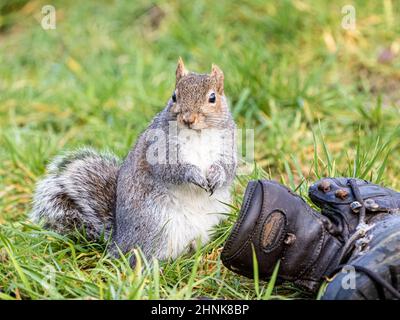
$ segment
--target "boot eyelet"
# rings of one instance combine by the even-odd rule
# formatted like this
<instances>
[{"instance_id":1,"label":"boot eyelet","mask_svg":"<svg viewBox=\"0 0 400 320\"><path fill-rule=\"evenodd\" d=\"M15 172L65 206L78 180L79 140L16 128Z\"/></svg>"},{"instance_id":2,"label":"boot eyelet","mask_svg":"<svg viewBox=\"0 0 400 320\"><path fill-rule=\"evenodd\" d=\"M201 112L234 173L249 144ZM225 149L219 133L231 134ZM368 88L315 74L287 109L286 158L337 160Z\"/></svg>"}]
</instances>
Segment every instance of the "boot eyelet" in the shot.
<instances>
[{"instance_id":1,"label":"boot eyelet","mask_svg":"<svg viewBox=\"0 0 400 320\"><path fill-rule=\"evenodd\" d=\"M324 180L320 182L318 186L318 189L324 193L326 193L330 191L330 189L331 185L329 181L325 180Z\"/></svg>"},{"instance_id":2,"label":"boot eyelet","mask_svg":"<svg viewBox=\"0 0 400 320\"><path fill-rule=\"evenodd\" d=\"M346 199L348 195L348 191L347 191L343 189L338 189L337 191L336 189L335 196L338 198L342 200L345 200Z\"/></svg>"},{"instance_id":3,"label":"boot eyelet","mask_svg":"<svg viewBox=\"0 0 400 320\"><path fill-rule=\"evenodd\" d=\"M286 245L290 245L294 243L296 240L296 236L294 235L296 234L288 233L285 235L284 242Z\"/></svg>"}]
</instances>

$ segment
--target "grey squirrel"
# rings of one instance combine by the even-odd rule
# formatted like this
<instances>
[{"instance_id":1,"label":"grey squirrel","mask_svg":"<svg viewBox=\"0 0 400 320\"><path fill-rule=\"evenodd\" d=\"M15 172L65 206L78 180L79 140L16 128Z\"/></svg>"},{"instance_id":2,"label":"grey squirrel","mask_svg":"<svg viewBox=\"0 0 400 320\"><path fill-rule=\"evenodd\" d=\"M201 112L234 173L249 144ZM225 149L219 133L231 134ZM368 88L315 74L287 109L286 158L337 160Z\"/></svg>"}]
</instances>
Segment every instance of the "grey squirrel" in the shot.
<instances>
[{"instance_id":1,"label":"grey squirrel","mask_svg":"<svg viewBox=\"0 0 400 320\"><path fill-rule=\"evenodd\" d=\"M213 64L211 74L199 74L187 71L181 58L177 64L175 90L167 105L152 121L148 128L142 133L122 164L117 157L109 153L99 153L89 148L85 148L58 156L48 165L46 177L37 184L30 217L33 222L40 223L46 228L66 235L77 229L84 229L88 239L95 240L111 237L110 252L117 257L119 251L125 254L138 246L147 258L154 257L161 260L174 258L194 248L197 243L204 244L209 241L211 228L218 224L226 215L231 198L230 190L235 176L237 165L235 138L235 124L228 107L224 92L224 76L219 67Z\"/></svg>"}]
</instances>

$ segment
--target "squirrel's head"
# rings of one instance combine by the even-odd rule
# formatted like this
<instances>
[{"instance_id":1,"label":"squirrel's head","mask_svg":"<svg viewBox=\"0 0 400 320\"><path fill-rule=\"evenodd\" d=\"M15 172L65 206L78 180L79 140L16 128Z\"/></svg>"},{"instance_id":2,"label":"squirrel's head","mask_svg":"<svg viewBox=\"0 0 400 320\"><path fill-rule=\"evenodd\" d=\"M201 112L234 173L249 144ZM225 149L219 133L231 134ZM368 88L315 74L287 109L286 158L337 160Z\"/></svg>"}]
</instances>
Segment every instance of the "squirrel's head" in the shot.
<instances>
[{"instance_id":1,"label":"squirrel's head","mask_svg":"<svg viewBox=\"0 0 400 320\"><path fill-rule=\"evenodd\" d=\"M170 110L176 118L178 125L182 128L188 128L196 130L200 130L210 128L223 128L226 123L230 119L230 115L224 94L224 76L222 70L217 66L213 64L210 74L199 74L187 71L181 58L179 58L176 73L176 83L175 90L171 98L172 106Z\"/></svg>"}]
</instances>

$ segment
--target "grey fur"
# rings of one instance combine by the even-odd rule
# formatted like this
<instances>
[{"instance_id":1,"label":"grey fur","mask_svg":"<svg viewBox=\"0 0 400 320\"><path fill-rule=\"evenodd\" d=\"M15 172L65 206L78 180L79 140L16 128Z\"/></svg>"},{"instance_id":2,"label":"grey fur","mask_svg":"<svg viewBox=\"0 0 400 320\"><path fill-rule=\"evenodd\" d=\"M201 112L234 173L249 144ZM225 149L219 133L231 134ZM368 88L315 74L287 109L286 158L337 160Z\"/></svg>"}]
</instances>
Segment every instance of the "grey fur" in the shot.
<instances>
[{"instance_id":1,"label":"grey fur","mask_svg":"<svg viewBox=\"0 0 400 320\"><path fill-rule=\"evenodd\" d=\"M140 244L141 251L148 257L153 256L157 257L162 256L165 249L163 230L164 221L160 220L155 204L169 192L170 184L187 184L192 183L210 191L207 180L199 171L197 167L187 163L167 164L158 164L153 166L147 163L145 158L146 152L150 145L147 138L147 131L139 139L135 147L128 155L121 168L118 176L116 214L113 237L114 243L122 252L126 252ZM213 178L213 187L231 184L235 175L236 163L230 165L223 165L217 164L219 171ZM167 129L168 123L171 119L169 113L169 105L165 110L158 114L148 129ZM233 120L226 124L233 130L234 126Z\"/></svg>"},{"instance_id":2,"label":"grey fur","mask_svg":"<svg viewBox=\"0 0 400 320\"><path fill-rule=\"evenodd\" d=\"M206 128L228 129L234 136L235 125L228 108L223 92L223 73L219 70L218 78L212 75L199 75L192 73L182 75L176 85L179 92L178 104L170 100L164 110L159 113L142 135L138 138L137 142L120 167L118 158L108 154L98 154L91 149L82 149L56 158L48 167L48 175L37 185L31 219L36 222L41 222L48 228L64 234L71 232L75 227L84 228L91 239L97 240L103 232L107 237L112 229L112 240L110 252L117 257L120 249L124 254L139 246L146 257L167 258L167 232L190 232L190 230L180 230L180 224L166 232L165 227L170 221L160 213L170 199L172 186L182 186L194 195L204 194L205 190L211 194L217 189L231 187L236 171L236 153L233 152L228 162L222 157L212 165L205 176L196 165L179 161L175 163L153 164L146 159L147 150L155 143L152 130L157 129L167 133L171 121L176 121L183 112L193 111L200 112L200 108L210 89L219 90L218 113L202 115ZM166 155L167 161L170 156L167 151ZM179 156L179 145L177 151Z\"/></svg>"},{"instance_id":3,"label":"grey fur","mask_svg":"<svg viewBox=\"0 0 400 320\"><path fill-rule=\"evenodd\" d=\"M108 152L99 153L89 148L84 148L66 153L55 158L47 167L47 174L44 179L38 182L34 196L33 207L29 218L34 222L42 224L45 228L53 230L62 234L70 234L76 230L84 229L89 240L98 240L102 235L108 237L112 228L113 212L115 204L115 197L117 174L121 161Z\"/></svg>"}]
</instances>

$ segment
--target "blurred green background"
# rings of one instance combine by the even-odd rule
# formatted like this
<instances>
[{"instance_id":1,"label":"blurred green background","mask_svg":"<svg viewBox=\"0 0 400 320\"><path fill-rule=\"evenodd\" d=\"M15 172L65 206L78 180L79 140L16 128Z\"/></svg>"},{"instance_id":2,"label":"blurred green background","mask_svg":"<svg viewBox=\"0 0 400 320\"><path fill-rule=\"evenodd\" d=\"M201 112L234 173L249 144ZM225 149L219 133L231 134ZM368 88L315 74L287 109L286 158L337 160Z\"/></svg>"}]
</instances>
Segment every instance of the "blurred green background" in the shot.
<instances>
[{"instance_id":1,"label":"blurred green background","mask_svg":"<svg viewBox=\"0 0 400 320\"><path fill-rule=\"evenodd\" d=\"M355 175L400 188L400 119L400 2L388 0L375 1L302 1L298 0L266 1L253 0L235 1L37 1L17 1L1 0L0 5L0 224L25 221L35 183L44 172L46 163L61 150L87 145L102 149L109 149L123 157L154 115L164 107L174 88L174 73L178 57L182 56L188 69L201 73L209 72L212 63L218 64L225 73L225 89L238 127L255 129L256 143L256 164L270 176L295 187L323 175ZM45 30L41 27L42 7L49 4L56 8L56 30ZM342 27L343 5L353 5L356 13L356 30L347 30ZM241 201L242 183L237 183L237 204ZM0 280L0 292L6 284Z\"/></svg>"}]
</instances>

